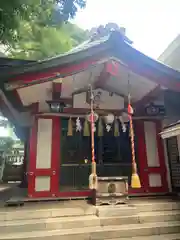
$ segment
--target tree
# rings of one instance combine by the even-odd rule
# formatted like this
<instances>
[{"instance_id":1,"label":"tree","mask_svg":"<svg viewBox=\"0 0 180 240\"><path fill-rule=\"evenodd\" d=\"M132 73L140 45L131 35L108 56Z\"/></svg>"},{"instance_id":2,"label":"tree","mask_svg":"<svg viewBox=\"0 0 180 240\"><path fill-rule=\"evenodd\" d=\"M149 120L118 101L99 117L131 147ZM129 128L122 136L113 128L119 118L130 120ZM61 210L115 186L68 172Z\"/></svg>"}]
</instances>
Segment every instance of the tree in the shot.
<instances>
[{"instance_id":1,"label":"tree","mask_svg":"<svg viewBox=\"0 0 180 240\"><path fill-rule=\"evenodd\" d=\"M0 139L0 151L3 152L7 152L5 153L9 152L8 153L12 151L14 143L18 143L19 145L20 141L19 139L16 139L14 132L14 126L7 120L9 119L4 118L1 114L0 119L0 126L1 128L5 128L8 133L8 135L6 136L2 136L1 134Z\"/></svg>"},{"instance_id":2,"label":"tree","mask_svg":"<svg viewBox=\"0 0 180 240\"><path fill-rule=\"evenodd\" d=\"M59 25L63 22L68 20L74 17L79 7L80 8L84 8L86 4L86 0L9 0L3 1L0 1L0 42L6 45L13 42L18 39L17 29L18 30L22 20L30 22L34 22L38 25L43 27L51 25Z\"/></svg>"},{"instance_id":3,"label":"tree","mask_svg":"<svg viewBox=\"0 0 180 240\"><path fill-rule=\"evenodd\" d=\"M13 147L15 141L10 137L0 137L0 151L3 152L8 153L6 152L10 153L12 151Z\"/></svg>"},{"instance_id":4,"label":"tree","mask_svg":"<svg viewBox=\"0 0 180 240\"><path fill-rule=\"evenodd\" d=\"M33 22L22 21L18 30L18 34L19 38L18 40L11 44L11 48L9 50L9 56L21 59L21 58L26 59L37 60L52 57L66 52L75 46L87 39L86 32L75 25L70 23L62 24L60 28L47 26L41 27Z\"/></svg>"}]
</instances>

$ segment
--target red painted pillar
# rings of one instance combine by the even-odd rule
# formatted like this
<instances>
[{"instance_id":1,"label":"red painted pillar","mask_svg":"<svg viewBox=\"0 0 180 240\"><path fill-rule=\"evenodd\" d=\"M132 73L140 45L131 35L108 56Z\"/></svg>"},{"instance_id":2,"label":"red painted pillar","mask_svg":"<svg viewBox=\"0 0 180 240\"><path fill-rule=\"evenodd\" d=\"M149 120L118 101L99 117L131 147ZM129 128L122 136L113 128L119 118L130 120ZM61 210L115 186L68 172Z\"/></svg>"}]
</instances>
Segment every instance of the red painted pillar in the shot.
<instances>
[{"instance_id":1,"label":"red painted pillar","mask_svg":"<svg viewBox=\"0 0 180 240\"><path fill-rule=\"evenodd\" d=\"M51 159L52 169L56 170L55 171L55 175L53 179L52 177L52 187L51 191L57 196L58 196L59 189L60 169L60 140L61 130L60 132L61 126L61 120L59 116L54 116L52 120L53 120L52 131L52 146Z\"/></svg>"},{"instance_id":2,"label":"red painted pillar","mask_svg":"<svg viewBox=\"0 0 180 240\"><path fill-rule=\"evenodd\" d=\"M141 188L139 189L134 189L130 188L129 191L130 194L140 193L144 193L146 192L145 190L147 182L147 178L146 178L144 170L145 168L145 162L147 161L146 150L145 140L144 129L144 124L142 120L136 120L135 122L134 120L135 132L135 136L137 144L136 151L136 160L138 167L138 173L140 178L141 184Z\"/></svg>"},{"instance_id":3,"label":"red painted pillar","mask_svg":"<svg viewBox=\"0 0 180 240\"><path fill-rule=\"evenodd\" d=\"M33 176L33 174L36 168L36 162L37 144L37 133L38 129L37 122L37 118L35 118L32 126L30 130L29 149L29 161L27 174L28 184L28 197L32 197L35 189L34 181Z\"/></svg>"}]
</instances>

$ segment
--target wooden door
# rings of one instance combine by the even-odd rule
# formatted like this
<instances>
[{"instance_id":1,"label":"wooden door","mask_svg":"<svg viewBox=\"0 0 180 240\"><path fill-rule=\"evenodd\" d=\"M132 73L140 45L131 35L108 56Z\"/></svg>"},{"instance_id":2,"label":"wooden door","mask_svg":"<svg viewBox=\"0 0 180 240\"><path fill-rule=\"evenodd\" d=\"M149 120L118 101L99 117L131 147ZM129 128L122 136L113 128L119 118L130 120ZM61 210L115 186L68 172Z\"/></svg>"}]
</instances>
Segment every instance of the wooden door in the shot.
<instances>
[{"instance_id":1,"label":"wooden door","mask_svg":"<svg viewBox=\"0 0 180 240\"><path fill-rule=\"evenodd\" d=\"M28 196L32 198L35 197L55 197L57 193L58 189L58 168L57 164L59 160L57 155L59 145L57 149L56 142L60 143L57 138L55 142L55 138L57 137L57 131L58 123L56 123L58 119L44 118L37 118L34 125L32 129L30 141L30 157L28 177Z\"/></svg>"},{"instance_id":2,"label":"wooden door","mask_svg":"<svg viewBox=\"0 0 180 240\"><path fill-rule=\"evenodd\" d=\"M159 135L161 131L161 123L157 121L156 122L148 121L144 121L144 137L146 157L144 158L144 162L142 172L144 181L145 191L148 193L165 193L169 191L168 187L167 176L167 171L165 161L164 153L164 149L162 141Z\"/></svg>"}]
</instances>

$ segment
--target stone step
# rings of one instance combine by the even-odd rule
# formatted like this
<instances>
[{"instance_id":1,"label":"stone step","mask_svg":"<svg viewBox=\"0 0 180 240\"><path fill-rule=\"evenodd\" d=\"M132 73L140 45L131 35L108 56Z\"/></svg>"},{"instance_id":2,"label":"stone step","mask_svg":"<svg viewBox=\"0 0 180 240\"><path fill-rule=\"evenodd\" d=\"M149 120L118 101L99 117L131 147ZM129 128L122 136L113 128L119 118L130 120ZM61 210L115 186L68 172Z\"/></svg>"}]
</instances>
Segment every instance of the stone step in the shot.
<instances>
[{"instance_id":1,"label":"stone step","mask_svg":"<svg viewBox=\"0 0 180 240\"><path fill-rule=\"evenodd\" d=\"M156 222L179 221L180 221L180 211L168 211L164 212L154 212L140 213L136 215L129 216L109 217L98 217L94 215L74 217L67 217L40 219L23 220L5 221L0 221L0 233L7 233L38 231L48 230L65 229L70 229L82 227L91 227L116 225L133 224L151 223Z\"/></svg>"},{"instance_id":2,"label":"stone step","mask_svg":"<svg viewBox=\"0 0 180 240\"><path fill-rule=\"evenodd\" d=\"M179 209L180 211L180 200L179 202L171 201L173 202L168 202L152 203L145 203L147 204L143 203L136 204L134 205L138 210L138 211L142 212L151 211L162 211L160 210L164 211L175 210Z\"/></svg>"},{"instance_id":3,"label":"stone step","mask_svg":"<svg viewBox=\"0 0 180 240\"><path fill-rule=\"evenodd\" d=\"M180 233L180 222L159 222L158 224L156 223L133 224L129 227L129 225L115 226L108 226L88 227L73 229L63 230L61 229L48 231L36 231L30 232L16 233L0 234L0 240L35 240L35 238L41 240L49 240L50 238L54 240L72 240L76 239L81 240L100 240L118 238L130 238L136 236L136 237L145 236L149 236L165 234Z\"/></svg>"},{"instance_id":4,"label":"stone step","mask_svg":"<svg viewBox=\"0 0 180 240\"><path fill-rule=\"evenodd\" d=\"M102 217L124 216L132 215L136 214L140 212L150 212L163 211L180 210L180 202L159 202L157 203L150 203L132 204L126 205L108 206L103 206L97 207L97 211L96 212L97 216Z\"/></svg>"},{"instance_id":5,"label":"stone step","mask_svg":"<svg viewBox=\"0 0 180 240\"><path fill-rule=\"evenodd\" d=\"M0 221L10 221L19 220L38 219L43 219L57 217L63 217L78 216L82 216L95 215L96 213L96 208L92 206L87 207L89 208L84 208L78 207L70 208L64 207L49 209L29 209L24 210L23 208L18 210L13 211L12 209L8 211L1 211L0 214Z\"/></svg>"},{"instance_id":6,"label":"stone step","mask_svg":"<svg viewBox=\"0 0 180 240\"><path fill-rule=\"evenodd\" d=\"M180 234L166 234L164 235L157 235L142 237L138 237L126 238L122 238L108 239L109 240L179 240L180 238Z\"/></svg>"},{"instance_id":7,"label":"stone step","mask_svg":"<svg viewBox=\"0 0 180 240\"><path fill-rule=\"evenodd\" d=\"M72 207L68 207L61 205L55 204L53 208L41 208L41 205L37 205L40 207L38 208L18 208L14 210L10 208L8 208L4 211L0 210L0 221L21 220L50 218L55 217L59 217L82 216L95 215L102 217L125 216L132 215L136 214L140 212L163 211L176 210L180 210L180 203L171 201L172 202L162 202L137 204L133 204L114 206L105 206L95 207L91 205L85 207L77 206Z\"/></svg>"}]
</instances>

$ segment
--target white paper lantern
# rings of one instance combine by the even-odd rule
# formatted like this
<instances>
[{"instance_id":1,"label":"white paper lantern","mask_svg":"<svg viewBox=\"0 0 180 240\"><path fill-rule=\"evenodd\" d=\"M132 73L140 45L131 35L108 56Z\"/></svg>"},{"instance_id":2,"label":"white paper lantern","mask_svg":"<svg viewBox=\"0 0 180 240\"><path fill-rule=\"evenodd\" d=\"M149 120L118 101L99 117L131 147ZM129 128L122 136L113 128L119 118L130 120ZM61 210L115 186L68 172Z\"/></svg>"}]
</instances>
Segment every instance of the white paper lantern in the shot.
<instances>
[{"instance_id":1,"label":"white paper lantern","mask_svg":"<svg viewBox=\"0 0 180 240\"><path fill-rule=\"evenodd\" d=\"M125 122L129 122L129 118L128 113L124 112L123 111L121 118L122 116L123 122L127 123ZM121 120L120 119L120 121L121 121Z\"/></svg>"},{"instance_id":2,"label":"white paper lantern","mask_svg":"<svg viewBox=\"0 0 180 240\"><path fill-rule=\"evenodd\" d=\"M106 125L107 123L108 125L113 123L114 122L114 118L115 118L113 114L108 114L108 115L104 117Z\"/></svg>"}]
</instances>

